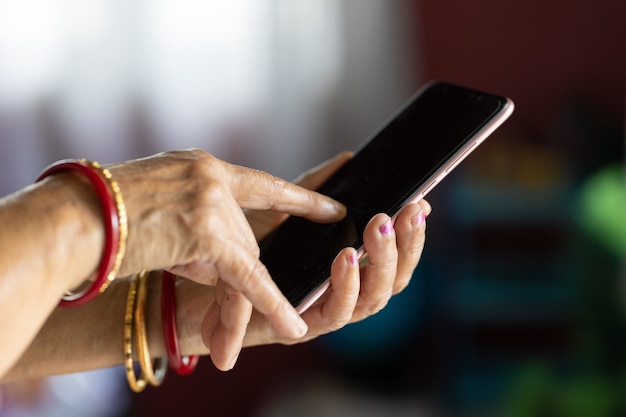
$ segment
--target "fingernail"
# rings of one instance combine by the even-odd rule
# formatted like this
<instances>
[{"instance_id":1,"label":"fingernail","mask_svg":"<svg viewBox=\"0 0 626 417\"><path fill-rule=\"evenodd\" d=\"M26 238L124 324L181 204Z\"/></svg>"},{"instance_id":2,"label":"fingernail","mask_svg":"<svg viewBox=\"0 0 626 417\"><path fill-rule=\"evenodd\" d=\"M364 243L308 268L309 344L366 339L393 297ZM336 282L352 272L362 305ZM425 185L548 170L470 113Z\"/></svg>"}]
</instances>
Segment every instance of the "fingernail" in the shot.
<instances>
[{"instance_id":1,"label":"fingernail","mask_svg":"<svg viewBox=\"0 0 626 417\"><path fill-rule=\"evenodd\" d=\"M394 230L394 229L390 219L389 221L386 222L386 223L379 227L379 230L381 234L386 235L388 236L393 234Z\"/></svg>"},{"instance_id":2,"label":"fingernail","mask_svg":"<svg viewBox=\"0 0 626 417\"><path fill-rule=\"evenodd\" d=\"M358 258L356 254L357 253L352 253L349 257L349 261L352 266L357 266L358 264Z\"/></svg>"},{"instance_id":3,"label":"fingernail","mask_svg":"<svg viewBox=\"0 0 626 417\"><path fill-rule=\"evenodd\" d=\"M333 201L332 203L332 207L335 212L339 215L344 217L347 211L346 207L344 205L337 201Z\"/></svg>"}]
</instances>

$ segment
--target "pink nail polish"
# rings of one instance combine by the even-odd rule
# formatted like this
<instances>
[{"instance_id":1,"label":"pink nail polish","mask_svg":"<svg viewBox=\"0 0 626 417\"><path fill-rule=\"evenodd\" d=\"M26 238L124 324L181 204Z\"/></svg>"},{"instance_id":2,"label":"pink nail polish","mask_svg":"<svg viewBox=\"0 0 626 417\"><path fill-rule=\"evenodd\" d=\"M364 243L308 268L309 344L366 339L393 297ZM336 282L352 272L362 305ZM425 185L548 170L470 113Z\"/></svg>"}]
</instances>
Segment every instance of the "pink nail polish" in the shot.
<instances>
[{"instance_id":1,"label":"pink nail polish","mask_svg":"<svg viewBox=\"0 0 626 417\"><path fill-rule=\"evenodd\" d=\"M413 224L417 226L418 226L422 225L425 221L426 217L423 211L422 210L419 214L414 217L413 218Z\"/></svg>"},{"instance_id":2,"label":"pink nail polish","mask_svg":"<svg viewBox=\"0 0 626 417\"><path fill-rule=\"evenodd\" d=\"M358 259L357 255L353 253L353 254L350 255L349 260L350 264L353 266L357 266L358 264Z\"/></svg>"},{"instance_id":3,"label":"pink nail polish","mask_svg":"<svg viewBox=\"0 0 626 417\"><path fill-rule=\"evenodd\" d=\"M393 226L390 220L383 225L379 227L379 230L381 234L386 235L388 236L393 234L394 230Z\"/></svg>"}]
</instances>

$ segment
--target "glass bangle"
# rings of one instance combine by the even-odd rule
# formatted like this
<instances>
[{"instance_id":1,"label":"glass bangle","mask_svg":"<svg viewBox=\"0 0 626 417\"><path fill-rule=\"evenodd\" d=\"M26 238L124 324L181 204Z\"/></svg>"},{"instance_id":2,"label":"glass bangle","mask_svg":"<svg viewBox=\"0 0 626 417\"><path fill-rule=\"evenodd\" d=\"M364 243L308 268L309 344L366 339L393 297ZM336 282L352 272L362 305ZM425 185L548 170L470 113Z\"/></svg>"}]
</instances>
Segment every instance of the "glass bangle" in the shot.
<instances>
[{"instance_id":1,"label":"glass bangle","mask_svg":"<svg viewBox=\"0 0 626 417\"><path fill-rule=\"evenodd\" d=\"M75 307L83 305L92 300L104 291L114 279L122 261L125 252L127 232L127 215L121 192L118 183L114 181L109 170L94 161L81 160L64 160L56 162L45 169L36 180L38 182L51 175L67 172L76 172L85 176L91 183L99 199L103 213L105 237L103 253L95 278L91 285L84 286L79 292L66 292L59 304L64 307Z\"/></svg>"},{"instance_id":2,"label":"glass bangle","mask_svg":"<svg viewBox=\"0 0 626 417\"><path fill-rule=\"evenodd\" d=\"M177 334L176 315L175 286L176 276L167 271L163 271L162 278L161 308L163 332L165 345L170 366L172 370L180 375L190 375L195 369L199 360L199 356L195 355L191 356L182 356L181 354L179 342Z\"/></svg>"}]
</instances>

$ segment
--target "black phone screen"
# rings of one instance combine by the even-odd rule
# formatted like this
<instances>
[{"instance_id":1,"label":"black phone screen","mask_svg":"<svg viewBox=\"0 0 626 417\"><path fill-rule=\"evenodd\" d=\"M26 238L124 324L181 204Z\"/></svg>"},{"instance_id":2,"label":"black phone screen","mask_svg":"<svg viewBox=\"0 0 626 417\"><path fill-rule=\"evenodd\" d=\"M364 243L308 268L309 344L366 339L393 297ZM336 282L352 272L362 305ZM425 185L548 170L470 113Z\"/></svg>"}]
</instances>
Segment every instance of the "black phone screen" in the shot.
<instances>
[{"instance_id":1,"label":"black phone screen","mask_svg":"<svg viewBox=\"0 0 626 417\"><path fill-rule=\"evenodd\" d=\"M354 156L317 190L321 193L332 197L347 206L347 215L341 222L330 224L318 224L299 217L291 216L261 242L261 260L280 289L290 302L297 307L313 292L327 281L330 275L330 266L339 251L348 246L361 247L364 228L371 218L379 212L392 216L432 179L434 175L472 139L478 131L499 113L507 103L507 99L438 81L421 91L393 118L356 152Z\"/></svg>"}]
</instances>

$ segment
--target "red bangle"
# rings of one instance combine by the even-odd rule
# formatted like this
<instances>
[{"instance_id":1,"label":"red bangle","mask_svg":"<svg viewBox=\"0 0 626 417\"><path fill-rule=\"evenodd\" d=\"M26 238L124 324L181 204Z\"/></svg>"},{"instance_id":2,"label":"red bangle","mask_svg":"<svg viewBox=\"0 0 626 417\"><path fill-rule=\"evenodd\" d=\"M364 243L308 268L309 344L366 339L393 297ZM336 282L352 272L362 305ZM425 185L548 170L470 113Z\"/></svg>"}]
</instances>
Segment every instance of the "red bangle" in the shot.
<instances>
[{"instance_id":1,"label":"red bangle","mask_svg":"<svg viewBox=\"0 0 626 417\"><path fill-rule=\"evenodd\" d=\"M176 316L175 289L175 283L176 277L171 273L163 270L162 279L161 311L162 319L163 331L168 360L173 371L181 375L190 375L195 369L199 360L199 356L182 356L177 335Z\"/></svg>"},{"instance_id":2,"label":"red bangle","mask_svg":"<svg viewBox=\"0 0 626 417\"><path fill-rule=\"evenodd\" d=\"M103 254L93 283L77 292L66 292L59 304L64 307L77 307L85 304L104 292L113 280L120 266L125 251L127 231L127 215L119 187L116 181L113 181L110 171L100 166L97 162L82 159L78 160L62 160L51 165L42 172L36 181L40 181L51 175L71 171L83 174L92 184L98 196L102 208L105 227L105 238Z\"/></svg>"}]
</instances>

